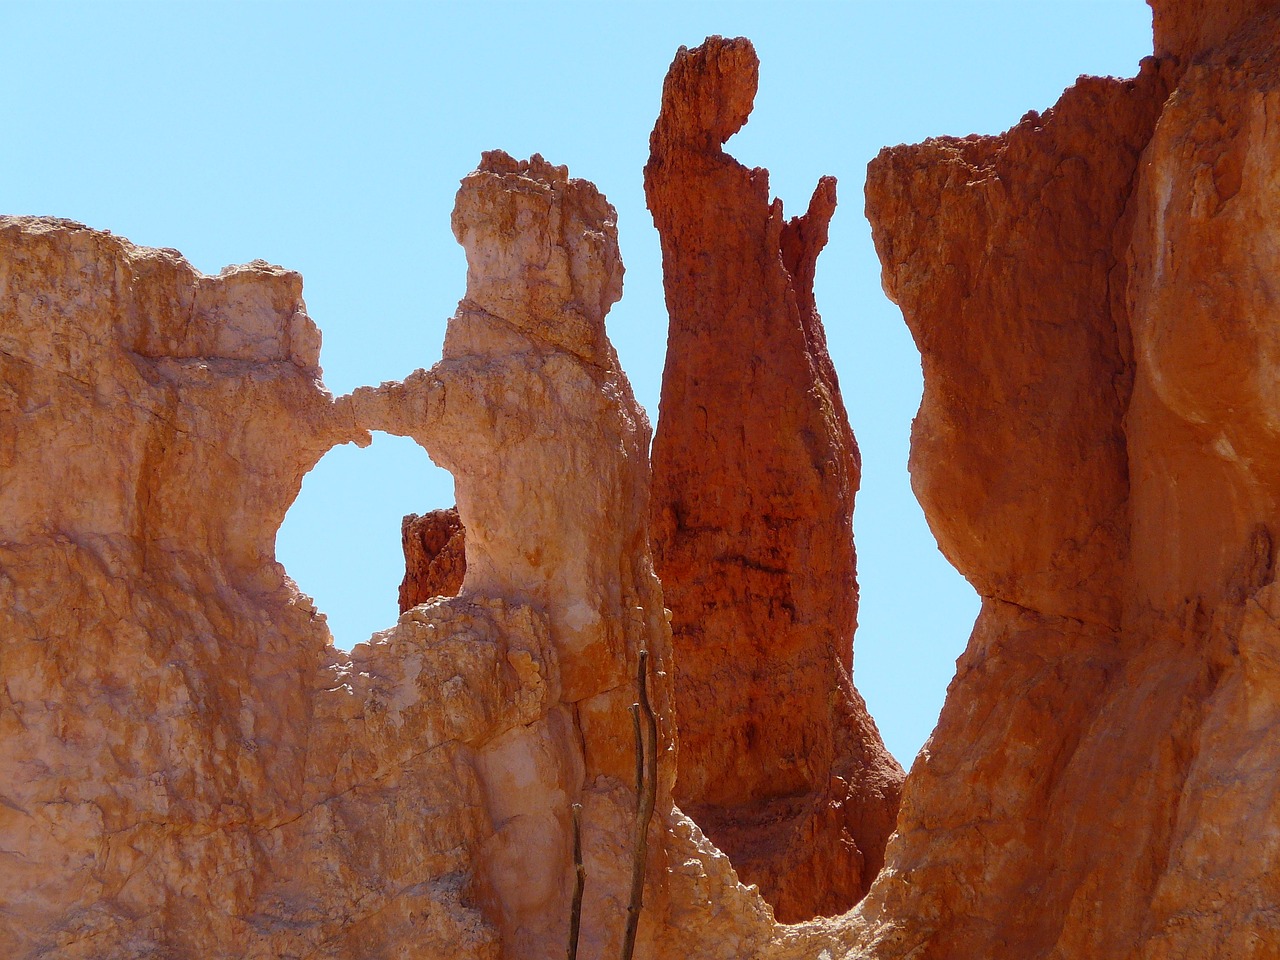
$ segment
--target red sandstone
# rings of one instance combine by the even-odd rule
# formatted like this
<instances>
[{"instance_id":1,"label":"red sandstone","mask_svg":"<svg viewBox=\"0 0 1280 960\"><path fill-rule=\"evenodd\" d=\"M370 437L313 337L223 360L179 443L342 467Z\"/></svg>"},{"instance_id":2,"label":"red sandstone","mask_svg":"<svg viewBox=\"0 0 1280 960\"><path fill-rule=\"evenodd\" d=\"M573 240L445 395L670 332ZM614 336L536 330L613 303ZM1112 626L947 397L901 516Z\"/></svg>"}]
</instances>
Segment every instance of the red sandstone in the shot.
<instances>
[{"instance_id":1,"label":"red sandstone","mask_svg":"<svg viewBox=\"0 0 1280 960\"><path fill-rule=\"evenodd\" d=\"M863 893L879 868L897 807L901 770L885 749L850 676L857 603L852 515L861 466L813 300L813 275L837 198L834 178L822 178L804 215L785 221L780 202L769 199L767 170L744 168L720 148L747 120L756 91L758 62L749 41L717 38L678 53L668 73L645 175L646 197L661 237L670 332L653 460L652 533L656 565L673 618L680 749L676 799L731 858L745 882L757 883L780 919L792 921L848 909Z\"/></svg>"}]
</instances>

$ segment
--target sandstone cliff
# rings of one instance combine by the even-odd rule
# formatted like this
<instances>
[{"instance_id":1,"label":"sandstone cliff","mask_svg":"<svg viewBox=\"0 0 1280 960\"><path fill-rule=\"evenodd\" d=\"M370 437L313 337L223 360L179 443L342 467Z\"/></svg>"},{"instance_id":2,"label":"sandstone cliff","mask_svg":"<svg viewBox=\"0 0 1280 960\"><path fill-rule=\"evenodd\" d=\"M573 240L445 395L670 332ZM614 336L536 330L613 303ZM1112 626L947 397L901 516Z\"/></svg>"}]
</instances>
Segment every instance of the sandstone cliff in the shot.
<instances>
[{"instance_id":1,"label":"sandstone cliff","mask_svg":"<svg viewBox=\"0 0 1280 960\"><path fill-rule=\"evenodd\" d=\"M882 957L1277 957L1280 795L1273 773L1280 716L1280 595L1273 581L1280 437L1274 399L1278 286L1274 174L1280 141L1266 118L1280 109L1280 24L1273 4L1156 4L1157 53L1133 81L1083 78L1043 115L1032 113L1004 136L943 139L883 151L868 170L867 206L890 295L900 304L922 354L926 389L912 437L912 482L945 553L984 596L983 608L936 729L908 778L887 868L864 903L857 952Z\"/></svg>"},{"instance_id":2,"label":"sandstone cliff","mask_svg":"<svg viewBox=\"0 0 1280 960\"><path fill-rule=\"evenodd\" d=\"M613 210L594 187L537 158L522 163L495 152L461 186L453 225L469 259L467 295L449 324L444 357L432 370L335 400L319 385L318 332L304 311L298 275L260 263L204 278L171 251L151 251L62 220L0 220L0 631L4 685L0 717L0 953L13 958L289 957L544 958L564 956L573 879L570 803L582 803L585 882L581 958L617 956L628 901L635 802L631 704L640 649L649 651L660 755L637 957L726 957L750 954L772 936L767 907L737 882L727 862L673 806L669 628L647 549L648 427L604 334L603 317L622 289ZM306 472L333 443L367 441L369 428L413 436L456 475L460 516L473 532L461 595L414 608L348 655L332 647L324 621L273 560L273 537Z\"/></svg>"},{"instance_id":3,"label":"sandstone cliff","mask_svg":"<svg viewBox=\"0 0 1280 960\"><path fill-rule=\"evenodd\" d=\"M780 201L770 201L767 170L748 170L720 148L746 121L756 93L758 61L749 41L716 39L677 54L667 76L645 173L646 197L660 235L670 328L653 462L652 532L655 562L673 618L680 752L676 799L733 861L744 881L758 884L782 921L843 912L861 896L879 869L896 814L902 771L887 751L850 677L857 601L852 520L860 463L813 298L814 270L837 199L834 179L821 180L805 214L785 221Z\"/></svg>"},{"instance_id":4,"label":"sandstone cliff","mask_svg":"<svg viewBox=\"0 0 1280 960\"><path fill-rule=\"evenodd\" d=\"M564 955L572 877L570 803L584 806L583 960L619 955L635 804L631 704L640 649L649 651L660 748L638 956L647 960L981 958L1263 958L1280 956L1280 785L1274 777L1280 713L1280 589L1274 581L1280 466L1276 331L1280 41L1277 3L1156 4L1156 54L1132 81L1083 79L1053 108L1003 134L888 149L871 165L867 199L886 282L920 346L926 389L913 437L912 479L944 551L985 597L935 733L910 773L884 867L858 908L841 917L783 927L671 799L676 775L671 636L648 552L648 428L603 331L622 279L612 208L592 186L543 161L489 153L460 189L453 227L468 256L468 283L438 365L335 400L319 382L319 334L305 311L298 275L260 262L203 277L172 251L149 250L66 221L0 217L0 954L17 958L538 958ZM335 443L366 442L372 428L413 436L455 474L468 568L458 596L419 605L348 655L332 648L324 621L273 560L273 536L306 471ZM663 202L679 197L679 178L649 171L664 234L703 244L749 280L736 288L797 345L776 366L809 370L821 413L793 410L843 481L829 506L842 530L857 473L812 304L811 275L832 199L822 185L807 216L784 224L763 179L718 151L749 112L755 61L740 43L716 41L678 57L668 86L684 90L655 133L658 156L720 192L726 248ZM852 589L852 554L833 544L827 572ZM806 745L838 769L838 740ZM708 271L708 291L720 296L734 275ZM673 272L674 303L687 304L687 274ZM747 383L770 383L772 366L758 363ZM828 734L821 712L794 721Z\"/></svg>"}]
</instances>

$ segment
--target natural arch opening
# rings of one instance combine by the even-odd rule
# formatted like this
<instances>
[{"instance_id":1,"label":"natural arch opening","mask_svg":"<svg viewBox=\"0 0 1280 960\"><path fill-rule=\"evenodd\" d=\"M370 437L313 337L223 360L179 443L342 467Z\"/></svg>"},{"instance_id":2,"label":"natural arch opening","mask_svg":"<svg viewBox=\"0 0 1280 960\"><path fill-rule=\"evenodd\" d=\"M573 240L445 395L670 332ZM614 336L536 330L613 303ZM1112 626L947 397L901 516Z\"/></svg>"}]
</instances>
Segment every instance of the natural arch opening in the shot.
<instances>
[{"instance_id":1,"label":"natural arch opening","mask_svg":"<svg viewBox=\"0 0 1280 960\"><path fill-rule=\"evenodd\" d=\"M397 622L399 589L406 573L401 530L405 517L435 507L448 508L455 502L453 476L432 463L424 450L411 439L374 432L372 444L363 450L350 443L331 449L304 479L302 490L287 513L276 539L276 556L299 586L326 615L335 645L346 650Z\"/></svg>"}]
</instances>

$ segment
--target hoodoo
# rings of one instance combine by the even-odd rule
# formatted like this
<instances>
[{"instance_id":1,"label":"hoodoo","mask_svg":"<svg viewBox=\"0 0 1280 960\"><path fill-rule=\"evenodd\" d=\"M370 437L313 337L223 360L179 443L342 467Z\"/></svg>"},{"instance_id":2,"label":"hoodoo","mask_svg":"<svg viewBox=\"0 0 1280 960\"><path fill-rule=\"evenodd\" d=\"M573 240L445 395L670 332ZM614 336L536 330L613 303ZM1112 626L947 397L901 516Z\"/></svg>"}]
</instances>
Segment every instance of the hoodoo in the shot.
<instances>
[{"instance_id":1,"label":"hoodoo","mask_svg":"<svg viewBox=\"0 0 1280 960\"><path fill-rule=\"evenodd\" d=\"M857 598L852 518L861 465L813 298L814 271L836 203L835 179L821 179L805 214L785 221L780 201L770 201L767 170L745 168L720 148L747 121L757 89L758 61L749 40L713 37L697 49L679 51L667 75L645 175L646 198L660 234L670 331L653 459L652 532L655 562L673 618L680 747L676 799L730 857L745 881L758 884L782 921L840 912L857 902L879 869L895 821L902 771L884 746L851 677Z\"/></svg>"},{"instance_id":2,"label":"hoodoo","mask_svg":"<svg viewBox=\"0 0 1280 960\"><path fill-rule=\"evenodd\" d=\"M400 612L439 596L454 596L459 592L465 572L465 532L456 508L431 511L423 515L410 514L403 519L401 532L406 571L399 589L398 602Z\"/></svg>"},{"instance_id":3,"label":"hoodoo","mask_svg":"<svg viewBox=\"0 0 1280 960\"><path fill-rule=\"evenodd\" d=\"M903 785L850 681L856 590L849 525L859 466L813 300L813 275L835 202L834 181L821 180L805 215L786 221L762 171L742 167L720 148L751 112L758 64L747 41L715 39L675 57L644 178L662 243L671 331L650 497L649 428L605 333L604 316L622 292L615 212L596 187L543 160L489 152L459 190L452 226L468 257L467 287L434 367L335 399L320 382L319 341L296 273L258 261L205 277L180 257L63 220L0 217L0 955L25 960L368 960L548 960L565 957L576 891L575 818L581 823L581 960L615 958L634 919L637 960L1272 960L1280 955L1280 584L1280 185L1280 1L1155 2L1156 53L1131 80L1082 78L1051 108L1003 133L888 148L871 163L865 198L887 291L900 306L921 353L925 389L912 437L911 479L943 551L984 598L937 726ZM423 557L450 558L393 626L345 654L274 558L274 536L307 471L336 443L368 443L370 429L413 437L455 476L459 513L417 530ZM637 736L631 712L643 663L657 740ZM859 905L839 916L780 925L698 823L789 920Z\"/></svg>"}]
</instances>

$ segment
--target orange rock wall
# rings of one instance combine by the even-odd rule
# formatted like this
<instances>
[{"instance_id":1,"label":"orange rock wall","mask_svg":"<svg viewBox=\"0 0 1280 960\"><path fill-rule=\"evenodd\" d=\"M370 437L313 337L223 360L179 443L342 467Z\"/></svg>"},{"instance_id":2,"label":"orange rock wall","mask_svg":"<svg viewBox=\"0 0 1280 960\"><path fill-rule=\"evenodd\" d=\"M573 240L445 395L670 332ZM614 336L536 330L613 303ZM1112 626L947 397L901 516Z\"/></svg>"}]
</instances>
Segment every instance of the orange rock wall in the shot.
<instances>
[{"instance_id":1,"label":"orange rock wall","mask_svg":"<svg viewBox=\"0 0 1280 960\"><path fill-rule=\"evenodd\" d=\"M1277 108L1280 26L1266 5L1218 7L1225 25L1158 3L1156 50L1182 56L1146 62L1135 81L1083 78L1043 115L1030 114L1003 137L946 138L884 151L869 167L867 204L888 292L900 304L922 354L926 391L913 432L911 478L943 550L984 596L982 610L934 733L910 773L886 869L864 902L853 954L881 957L1276 957L1280 794L1270 774L1280 713L1273 533L1280 522L1272 479L1280 444L1272 410L1277 284L1273 173L1280 146L1264 117Z\"/></svg>"}]
</instances>

